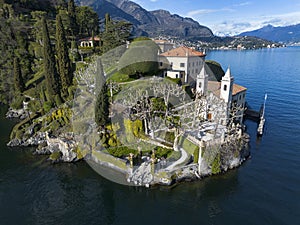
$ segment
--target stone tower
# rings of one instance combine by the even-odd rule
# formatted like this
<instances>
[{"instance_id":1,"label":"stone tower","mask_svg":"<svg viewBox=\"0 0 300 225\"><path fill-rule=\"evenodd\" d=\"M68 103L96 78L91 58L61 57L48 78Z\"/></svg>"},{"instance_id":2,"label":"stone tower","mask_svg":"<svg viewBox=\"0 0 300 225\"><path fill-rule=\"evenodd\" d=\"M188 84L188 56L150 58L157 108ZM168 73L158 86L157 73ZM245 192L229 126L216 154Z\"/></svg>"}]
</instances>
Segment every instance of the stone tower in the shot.
<instances>
[{"instance_id":1,"label":"stone tower","mask_svg":"<svg viewBox=\"0 0 300 225\"><path fill-rule=\"evenodd\" d=\"M228 106L230 106L232 98L232 91L234 80L233 76L231 75L230 68L228 68L224 76L222 77L221 84L220 98L223 99L227 104L228 102Z\"/></svg>"},{"instance_id":2,"label":"stone tower","mask_svg":"<svg viewBox=\"0 0 300 225\"><path fill-rule=\"evenodd\" d=\"M207 94L208 80L208 75L205 68L205 64L203 64L203 66L200 72L197 76L196 83L196 92L202 94L200 95L205 95Z\"/></svg>"}]
</instances>

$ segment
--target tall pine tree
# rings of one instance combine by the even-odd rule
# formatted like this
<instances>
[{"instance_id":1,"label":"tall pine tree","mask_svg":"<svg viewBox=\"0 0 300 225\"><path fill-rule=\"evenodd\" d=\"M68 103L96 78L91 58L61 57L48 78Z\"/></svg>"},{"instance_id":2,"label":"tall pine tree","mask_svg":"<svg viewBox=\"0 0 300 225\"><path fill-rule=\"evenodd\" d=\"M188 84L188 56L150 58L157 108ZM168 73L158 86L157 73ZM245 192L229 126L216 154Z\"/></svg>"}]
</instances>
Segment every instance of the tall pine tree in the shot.
<instances>
[{"instance_id":1,"label":"tall pine tree","mask_svg":"<svg viewBox=\"0 0 300 225\"><path fill-rule=\"evenodd\" d=\"M100 127L104 128L109 122L109 100L107 92L108 90L107 85L108 84L104 83L97 97L95 107L95 121L99 127Z\"/></svg>"},{"instance_id":2,"label":"tall pine tree","mask_svg":"<svg viewBox=\"0 0 300 225\"><path fill-rule=\"evenodd\" d=\"M46 20L45 18L42 18L43 46L43 60L44 72L46 80L46 85L48 96L47 96L51 102L54 102L55 98L54 99L55 95L60 95L60 80L57 72L56 67L55 59L51 44L47 25Z\"/></svg>"},{"instance_id":3,"label":"tall pine tree","mask_svg":"<svg viewBox=\"0 0 300 225\"><path fill-rule=\"evenodd\" d=\"M103 67L100 59L98 59L97 62L96 86L96 98L97 96L95 107L95 121L99 127L100 127L104 128L109 122L109 106L108 89L107 84L104 77Z\"/></svg>"},{"instance_id":4,"label":"tall pine tree","mask_svg":"<svg viewBox=\"0 0 300 225\"><path fill-rule=\"evenodd\" d=\"M78 28L76 27L78 27L76 19L76 7L74 1L75 0L69 0L68 5L68 16L69 22L71 33L71 34L74 38L78 33Z\"/></svg>"},{"instance_id":5,"label":"tall pine tree","mask_svg":"<svg viewBox=\"0 0 300 225\"><path fill-rule=\"evenodd\" d=\"M124 45L130 36L131 32L132 24L125 21L116 21L111 19L109 14L107 13L105 16L105 29L102 35L103 44L102 49L103 52L106 52L110 50L119 46Z\"/></svg>"},{"instance_id":6,"label":"tall pine tree","mask_svg":"<svg viewBox=\"0 0 300 225\"><path fill-rule=\"evenodd\" d=\"M15 92L17 93L21 93L25 90L25 86L22 75L20 67L20 63L18 58L16 56L14 59L13 71L14 73L14 82Z\"/></svg>"},{"instance_id":7,"label":"tall pine tree","mask_svg":"<svg viewBox=\"0 0 300 225\"><path fill-rule=\"evenodd\" d=\"M109 13L106 13L105 16L105 31L108 32L110 23L111 22L111 18Z\"/></svg>"},{"instance_id":8,"label":"tall pine tree","mask_svg":"<svg viewBox=\"0 0 300 225\"><path fill-rule=\"evenodd\" d=\"M61 16L57 14L56 21L56 46L57 62L57 66L61 82L62 94L65 98L68 94L68 87L71 85L72 81L72 73L71 64L68 51L68 45L64 29L62 22Z\"/></svg>"}]
</instances>

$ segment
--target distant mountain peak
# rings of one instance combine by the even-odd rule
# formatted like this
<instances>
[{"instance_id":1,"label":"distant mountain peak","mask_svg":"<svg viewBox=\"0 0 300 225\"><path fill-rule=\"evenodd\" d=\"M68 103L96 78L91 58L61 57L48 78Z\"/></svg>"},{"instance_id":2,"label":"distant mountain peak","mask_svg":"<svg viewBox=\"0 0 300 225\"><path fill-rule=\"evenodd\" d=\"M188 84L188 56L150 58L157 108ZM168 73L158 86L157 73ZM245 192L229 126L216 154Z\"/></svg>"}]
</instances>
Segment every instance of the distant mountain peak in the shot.
<instances>
[{"instance_id":1,"label":"distant mountain peak","mask_svg":"<svg viewBox=\"0 0 300 225\"><path fill-rule=\"evenodd\" d=\"M269 24L259 29L251 31L241 33L239 36L253 36L261 38L272 41L287 43L295 43L300 42L300 24L287 26L279 27L274 27L273 25Z\"/></svg>"},{"instance_id":2,"label":"distant mountain peak","mask_svg":"<svg viewBox=\"0 0 300 225\"><path fill-rule=\"evenodd\" d=\"M212 37L214 36L211 30L208 28L199 24L199 23L190 18L185 18L180 16L176 14L172 14L168 11L163 9L152 11L148 11L142 7L138 4L134 2L126 0L76 0L82 5L87 5L93 7L98 14L100 18L103 18L106 13L110 14L112 18L118 19L122 19L131 22L134 26L134 31L139 32L135 35L147 34L153 37L162 35L169 36L176 36L181 38L192 39Z\"/></svg>"}]
</instances>

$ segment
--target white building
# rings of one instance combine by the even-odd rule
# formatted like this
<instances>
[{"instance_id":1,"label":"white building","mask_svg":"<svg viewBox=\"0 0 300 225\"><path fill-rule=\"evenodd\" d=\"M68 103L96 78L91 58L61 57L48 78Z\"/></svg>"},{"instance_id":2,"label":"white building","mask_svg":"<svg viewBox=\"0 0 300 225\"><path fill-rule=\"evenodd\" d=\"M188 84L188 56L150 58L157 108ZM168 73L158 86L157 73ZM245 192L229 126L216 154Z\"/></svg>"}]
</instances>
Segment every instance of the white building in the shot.
<instances>
[{"instance_id":1,"label":"white building","mask_svg":"<svg viewBox=\"0 0 300 225\"><path fill-rule=\"evenodd\" d=\"M205 54L203 53L187 47L181 46L182 47L175 48L160 54L159 57L160 66L165 69L164 76L168 76L172 78L182 78L183 83L189 83L192 81L196 80L197 75L199 74L204 64L205 58ZM179 77L176 77L176 73L177 75Z\"/></svg>"},{"instance_id":2,"label":"white building","mask_svg":"<svg viewBox=\"0 0 300 225\"><path fill-rule=\"evenodd\" d=\"M234 116L236 121L242 123L243 117L246 98L246 92L247 88L234 83L234 79L229 68L227 70L225 74L222 78L221 82L215 81L209 81L207 72L204 65L201 71L198 75L196 82L196 91L202 95L206 96L211 93L218 97L218 98L223 101L227 104L226 121L231 116L230 112L234 110ZM207 119L213 119L210 114Z\"/></svg>"},{"instance_id":3,"label":"white building","mask_svg":"<svg viewBox=\"0 0 300 225\"><path fill-rule=\"evenodd\" d=\"M93 45L98 46L100 45L100 41L101 41L99 37L94 37L94 39L91 37L85 37L87 38L80 39L79 42L80 47L89 47L91 48L95 46Z\"/></svg>"}]
</instances>

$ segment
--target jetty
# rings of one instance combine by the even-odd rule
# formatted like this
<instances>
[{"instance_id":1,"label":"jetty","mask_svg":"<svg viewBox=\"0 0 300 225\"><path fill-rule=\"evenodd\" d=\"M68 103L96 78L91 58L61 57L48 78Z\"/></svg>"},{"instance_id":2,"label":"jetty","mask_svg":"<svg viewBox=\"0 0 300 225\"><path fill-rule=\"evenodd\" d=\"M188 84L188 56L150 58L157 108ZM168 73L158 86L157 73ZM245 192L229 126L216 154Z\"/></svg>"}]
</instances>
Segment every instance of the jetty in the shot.
<instances>
[{"instance_id":1,"label":"jetty","mask_svg":"<svg viewBox=\"0 0 300 225\"><path fill-rule=\"evenodd\" d=\"M246 110L245 111L245 119L248 119L258 123L257 134L257 136L261 137L263 135L266 118L265 120L265 109L267 97L267 93L266 95L265 93L264 102L261 106L259 111L254 110L248 105Z\"/></svg>"}]
</instances>

